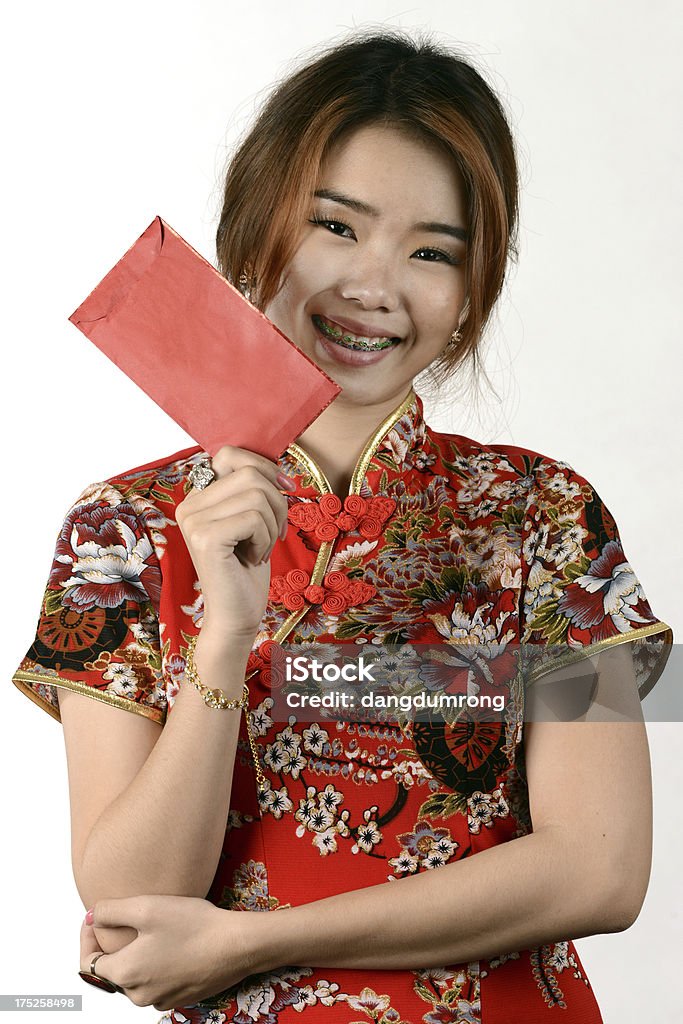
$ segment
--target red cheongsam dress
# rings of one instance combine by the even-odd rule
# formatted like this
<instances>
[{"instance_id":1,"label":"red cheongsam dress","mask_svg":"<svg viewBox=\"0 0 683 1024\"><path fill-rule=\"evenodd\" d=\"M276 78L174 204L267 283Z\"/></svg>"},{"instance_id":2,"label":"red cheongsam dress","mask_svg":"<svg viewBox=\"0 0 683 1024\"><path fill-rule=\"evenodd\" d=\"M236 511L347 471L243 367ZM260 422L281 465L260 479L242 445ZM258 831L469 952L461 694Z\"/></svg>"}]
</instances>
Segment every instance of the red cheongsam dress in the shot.
<instances>
[{"instance_id":1,"label":"red cheongsam dress","mask_svg":"<svg viewBox=\"0 0 683 1024\"><path fill-rule=\"evenodd\" d=\"M422 403L413 391L372 436L356 464L348 496L340 500L307 452L293 444L278 462L291 481L288 537L274 546L269 600L248 665L250 721L266 783L259 796L246 724L242 718L224 846L208 898L222 909L269 912L426 871L435 871L532 831L524 764L524 732L518 711L492 727L460 722L411 726L273 717L270 664L275 643L343 645L440 643L565 644L570 651L593 652L625 641L638 646L636 664L641 695L657 681L671 643L671 630L655 616L623 552L615 522L590 484L565 463L510 445L484 445L461 436L435 432L424 422ZM182 683L188 642L201 628L203 601L193 564L173 514L188 491L188 472L204 454L196 447L88 487L69 510L59 535L35 639L13 680L22 691L59 721L57 687L70 689L163 724ZM245 979L238 987L194 1006L165 1012L159 1024L457 1024L506 1024L560 1021L590 1024L603 1019L572 941L558 941L530 950L504 951L488 960L409 970L340 969L297 964ZM481 892L482 903L497 898L495 892Z\"/></svg>"}]
</instances>

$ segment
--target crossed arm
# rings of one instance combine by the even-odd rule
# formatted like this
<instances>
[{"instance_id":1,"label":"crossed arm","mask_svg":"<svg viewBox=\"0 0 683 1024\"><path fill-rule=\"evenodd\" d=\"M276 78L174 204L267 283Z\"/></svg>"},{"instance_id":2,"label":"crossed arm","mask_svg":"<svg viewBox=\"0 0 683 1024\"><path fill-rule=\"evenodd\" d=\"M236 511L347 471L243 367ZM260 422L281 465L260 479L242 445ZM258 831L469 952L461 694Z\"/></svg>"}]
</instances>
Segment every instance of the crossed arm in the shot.
<instances>
[{"instance_id":1,"label":"crossed arm","mask_svg":"<svg viewBox=\"0 0 683 1024\"><path fill-rule=\"evenodd\" d=\"M405 969L466 962L563 939L627 928L639 914L649 878L651 843L651 802L649 760L645 729L641 721L567 723L550 722L527 724L525 738L528 785L534 833L438 869L269 914L222 911L203 900L168 895L96 900L95 931L83 929L84 966L87 970L88 950L102 948L115 954L99 960L97 971L121 985L134 1002L158 1006L185 1005L223 989L249 975L293 963L319 967ZM601 675L601 685L636 697L628 656L608 660L609 674ZM108 930L127 926L123 933Z\"/></svg>"},{"instance_id":2,"label":"crossed arm","mask_svg":"<svg viewBox=\"0 0 683 1024\"><path fill-rule=\"evenodd\" d=\"M643 726L632 724L548 724L528 726L534 769L562 757L544 781L545 807L536 805L537 830L532 834L489 849L436 870L321 900L272 915L255 915L261 928L255 929L259 970L291 962L321 966L398 969L461 963L593 933L622 930L636 920L649 879L649 788L645 778L649 764ZM586 801L576 783L577 764L593 797ZM567 818L561 825L553 821L561 802ZM616 775L629 766L617 782Z\"/></svg>"}]
</instances>

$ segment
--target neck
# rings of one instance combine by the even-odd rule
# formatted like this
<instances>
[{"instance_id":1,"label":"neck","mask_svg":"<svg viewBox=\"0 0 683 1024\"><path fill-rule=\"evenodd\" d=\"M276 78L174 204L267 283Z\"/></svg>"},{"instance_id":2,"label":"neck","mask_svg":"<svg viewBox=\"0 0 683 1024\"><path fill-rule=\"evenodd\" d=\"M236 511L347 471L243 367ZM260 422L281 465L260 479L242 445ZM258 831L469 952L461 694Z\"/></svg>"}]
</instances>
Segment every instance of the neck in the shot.
<instances>
[{"instance_id":1,"label":"neck","mask_svg":"<svg viewBox=\"0 0 683 1024\"><path fill-rule=\"evenodd\" d=\"M324 473L334 493L342 499L347 496L354 469L366 444L384 420L394 412L407 395L407 392L385 401L368 405L351 405L343 402L343 394L333 401L324 411L298 438L297 442L316 463Z\"/></svg>"}]
</instances>

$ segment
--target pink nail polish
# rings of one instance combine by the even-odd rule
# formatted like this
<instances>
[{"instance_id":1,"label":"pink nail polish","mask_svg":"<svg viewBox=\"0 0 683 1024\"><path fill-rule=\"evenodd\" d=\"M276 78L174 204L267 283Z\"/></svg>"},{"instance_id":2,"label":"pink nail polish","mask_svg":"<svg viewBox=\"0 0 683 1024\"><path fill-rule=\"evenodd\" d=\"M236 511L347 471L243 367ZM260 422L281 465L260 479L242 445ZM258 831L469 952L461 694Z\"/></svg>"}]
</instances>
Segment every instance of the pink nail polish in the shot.
<instances>
[{"instance_id":1,"label":"pink nail polish","mask_svg":"<svg viewBox=\"0 0 683 1024\"><path fill-rule=\"evenodd\" d=\"M85 923L92 926L94 918L94 908L90 908L87 912L85 916Z\"/></svg>"},{"instance_id":2,"label":"pink nail polish","mask_svg":"<svg viewBox=\"0 0 683 1024\"><path fill-rule=\"evenodd\" d=\"M276 477L279 486L287 490L292 491L296 489L296 485L294 481L289 478L279 471Z\"/></svg>"}]
</instances>

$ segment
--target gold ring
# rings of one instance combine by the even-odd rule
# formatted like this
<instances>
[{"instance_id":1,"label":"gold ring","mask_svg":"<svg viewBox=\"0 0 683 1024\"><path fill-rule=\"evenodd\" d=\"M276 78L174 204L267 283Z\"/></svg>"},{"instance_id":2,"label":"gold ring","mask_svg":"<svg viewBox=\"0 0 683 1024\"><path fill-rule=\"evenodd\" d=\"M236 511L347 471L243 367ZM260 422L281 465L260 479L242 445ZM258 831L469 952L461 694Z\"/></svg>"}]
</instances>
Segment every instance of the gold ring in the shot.
<instances>
[{"instance_id":1,"label":"gold ring","mask_svg":"<svg viewBox=\"0 0 683 1024\"><path fill-rule=\"evenodd\" d=\"M106 955L104 952L100 952L95 954L92 959L90 963L90 973L99 978L95 970L95 965L97 961L101 956Z\"/></svg>"}]
</instances>

